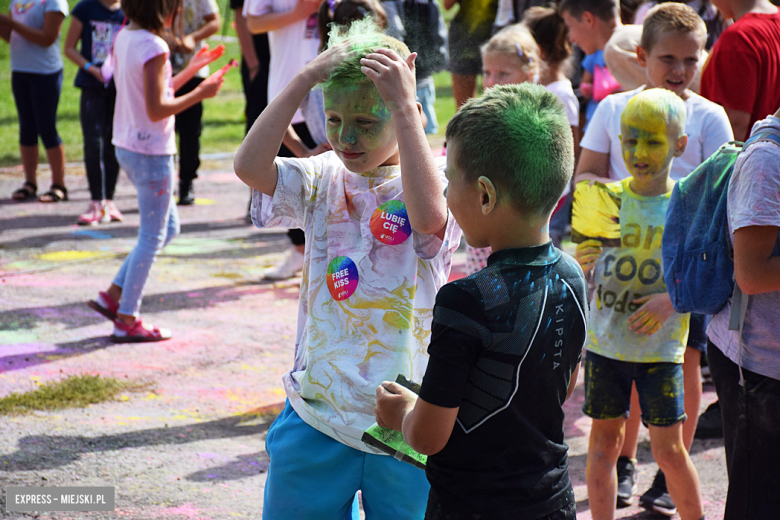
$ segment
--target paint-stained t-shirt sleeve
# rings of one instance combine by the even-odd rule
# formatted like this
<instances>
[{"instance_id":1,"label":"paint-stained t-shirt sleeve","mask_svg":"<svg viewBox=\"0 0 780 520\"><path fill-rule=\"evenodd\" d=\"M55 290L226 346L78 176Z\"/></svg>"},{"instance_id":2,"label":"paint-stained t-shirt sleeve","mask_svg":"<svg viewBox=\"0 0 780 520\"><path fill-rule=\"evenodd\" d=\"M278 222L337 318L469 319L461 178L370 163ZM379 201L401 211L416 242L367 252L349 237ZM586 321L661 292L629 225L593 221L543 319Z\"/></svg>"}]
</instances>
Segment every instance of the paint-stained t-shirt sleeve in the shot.
<instances>
[{"instance_id":1,"label":"paint-stained t-shirt sleeve","mask_svg":"<svg viewBox=\"0 0 780 520\"><path fill-rule=\"evenodd\" d=\"M278 171L277 183L273 198L253 189L252 210L253 223L259 227L269 227L274 226L305 229L307 216L310 214L316 194L315 182L321 178L322 162L318 158L304 159L293 159L277 158L275 161Z\"/></svg>"}]
</instances>

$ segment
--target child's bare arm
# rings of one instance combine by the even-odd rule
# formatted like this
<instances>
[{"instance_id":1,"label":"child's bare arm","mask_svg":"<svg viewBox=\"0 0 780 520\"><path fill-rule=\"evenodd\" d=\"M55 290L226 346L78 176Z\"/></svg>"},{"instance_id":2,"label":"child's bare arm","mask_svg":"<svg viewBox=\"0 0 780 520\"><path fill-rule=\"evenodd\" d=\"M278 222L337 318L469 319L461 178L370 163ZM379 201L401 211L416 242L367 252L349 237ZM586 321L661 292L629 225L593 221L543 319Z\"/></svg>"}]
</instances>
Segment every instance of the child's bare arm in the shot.
<instances>
[{"instance_id":1,"label":"child's bare arm","mask_svg":"<svg viewBox=\"0 0 780 520\"><path fill-rule=\"evenodd\" d=\"M574 179L575 184L584 180L589 180L593 182L600 182L605 184L613 182L609 175L610 154L597 152L582 148Z\"/></svg>"},{"instance_id":2,"label":"child's bare arm","mask_svg":"<svg viewBox=\"0 0 780 520\"><path fill-rule=\"evenodd\" d=\"M348 58L351 53L348 43L342 43L331 48L321 54L300 71L260 115L252 127L239 148L234 159L234 169L238 177L250 187L272 197L276 187L278 173L274 161L276 154L295 113L307 93L317 84L327 79L338 64Z\"/></svg>"},{"instance_id":3,"label":"child's bare arm","mask_svg":"<svg viewBox=\"0 0 780 520\"><path fill-rule=\"evenodd\" d=\"M271 12L260 15L249 15L245 18L247 27L252 34L260 34L270 32L285 27L298 21L304 19L318 11L320 4L320 0L298 0L294 8L288 11L280 12Z\"/></svg>"},{"instance_id":4,"label":"child's bare arm","mask_svg":"<svg viewBox=\"0 0 780 520\"><path fill-rule=\"evenodd\" d=\"M379 49L362 60L363 72L374 82L381 96L391 113L399 148L403 191L410 224L415 231L424 234L443 236L447 220L447 205L443 192L444 188L422 125L419 108L415 100L416 84L414 73L414 61L417 55L413 53L405 62L396 52L386 49Z\"/></svg>"},{"instance_id":5,"label":"child's bare arm","mask_svg":"<svg viewBox=\"0 0 780 520\"><path fill-rule=\"evenodd\" d=\"M377 389L377 404L375 411L377 422L380 426L391 428L401 432L407 444L420 453L426 455L432 455L441 451L447 443L452 432L457 416L459 408L447 408L433 405L418 397L414 393L397 383L385 381Z\"/></svg>"},{"instance_id":6,"label":"child's bare arm","mask_svg":"<svg viewBox=\"0 0 780 520\"><path fill-rule=\"evenodd\" d=\"M182 96L169 98L164 95L166 87L165 82L164 67L168 57L164 54L160 54L144 63L144 74L145 104L146 111L150 120L155 122L174 115L204 99L214 97L223 83L223 79L213 80L207 79L192 91Z\"/></svg>"},{"instance_id":7,"label":"child's bare arm","mask_svg":"<svg viewBox=\"0 0 780 520\"><path fill-rule=\"evenodd\" d=\"M675 313L668 292L664 292L646 296L633 300L632 303L637 304L642 304L642 306L628 318L629 325L629 329L640 335L651 335L658 331L665 321Z\"/></svg>"},{"instance_id":8,"label":"child's bare arm","mask_svg":"<svg viewBox=\"0 0 780 520\"><path fill-rule=\"evenodd\" d=\"M568 386L566 400L570 398L573 393L575 389L578 377L580 366L579 362L575 367L575 368L571 376L570 382Z\"/></svg>"},{"instance_id":9,"label":"child's bare arm","mask_svg":"<svg viewBox=\"0 0 780 520\"><path fill-rule=\"evenodd\" d=\"M780 257L772 255L778 235L778 226L748 226L738 229L734 234L734 254L735 278L740 288L745 294L750 295L780 291Z\"/></svg>"}]
</instances>

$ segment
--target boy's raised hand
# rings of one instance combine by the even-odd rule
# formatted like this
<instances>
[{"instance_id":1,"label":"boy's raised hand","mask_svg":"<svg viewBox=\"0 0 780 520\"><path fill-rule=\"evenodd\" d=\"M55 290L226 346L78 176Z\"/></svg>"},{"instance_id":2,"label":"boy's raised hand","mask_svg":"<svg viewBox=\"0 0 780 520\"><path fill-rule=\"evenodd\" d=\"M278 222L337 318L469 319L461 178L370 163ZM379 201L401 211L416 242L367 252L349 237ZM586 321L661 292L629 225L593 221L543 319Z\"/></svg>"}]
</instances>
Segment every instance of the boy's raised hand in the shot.
<instances>
[{"instance_id":1,"label":"boy's raised hand","mask_svg":"<svg viewBox=\"0 0 780 520\"><path fill-rule=\"evenodd\" d=\"M413 410L418 396L411 391L396 382L384 381L376 390L377 404L374 410L377 423L380 426L398 431L402 430L403 421L406 415Z\"/></svg>"},{"instance_id":2,"label":"boy's raised hand","mask_svg":"<svg viewBox=\"0 0 780 520\"><path fill-rule=\"evenodd\" d=\"M362 70L374 83L378 91L391 113L401 106L408 103L414 106L416 102L415 60L418 53L412 53L405 61L395 52L389 49L378 49L361 60Z\"/></svg>"},{"instance_id":3,"label":"boy's raised hand","mask_svg":"<svg viewBox=\"0 0 780 520\"><path fill-rule=\"evenodd\" d=\"M629 325L629 329L640 335L644 334L648 336L657 332L665 321L674 314L674 311L669 294L665 292L642 297L631 301L635 304L644 304L628 318Z\"/></svg>"},{"instance_id":4,"label":"boy's raised hand","mask_svg":"<svg viewBox=\"0 0 780 520\"><path fill-rule=\"evenodd\" d=\"M602 242L594 239L589 239L578 244L575 253L575 258L580 265L584 273L586 273L594 268L595 264L602 252Z\"/></svg>"},{"instance_id":5,"label":"boy's raised hand","mask_svg":"<svg viewBox=\"0 0 780 520\"><path fill-rule=\"evenodd\" d=\"M357 54L357 51L352 51L350 42L346 41L335 45L329 48L320 54L308 64L304 68L301 73L305 72L309 74L313 84L318 84L326 81L342 62Z\"/></svg>"}]
</instances>

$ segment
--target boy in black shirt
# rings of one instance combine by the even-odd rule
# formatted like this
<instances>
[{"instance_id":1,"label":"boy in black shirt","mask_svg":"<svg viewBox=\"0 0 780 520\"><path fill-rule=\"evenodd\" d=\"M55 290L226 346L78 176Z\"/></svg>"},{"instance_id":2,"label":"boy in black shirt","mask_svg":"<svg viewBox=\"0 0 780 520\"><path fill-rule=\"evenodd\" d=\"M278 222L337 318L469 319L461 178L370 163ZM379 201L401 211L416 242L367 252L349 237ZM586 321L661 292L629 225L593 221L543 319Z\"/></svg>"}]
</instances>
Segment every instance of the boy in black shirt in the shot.
<instances>
[{"instance_id":1,"label":"boy in black shirt","mask_svg":"<svg viewBox=\"0 0 780 520\"><path fill-rule=\"evenodd\" d=\"M492 88L481 98L469 100L451 120L448 127L447 203L471 246L493 248L486 269L444 286L437 295L429 349L430 359L418 397L396 383L384 382L377 390L377 423L401 431L407 443L428 457L426 473L431 486L426 519L575 519L575 507L563 431L563 403L574 388L589 316L587 289L581 269L575 260L551 245L548 233L549 217L573 172L573 145L566 114L554 94L537 85L523 84Z\"/></svg>"}]
</instances>

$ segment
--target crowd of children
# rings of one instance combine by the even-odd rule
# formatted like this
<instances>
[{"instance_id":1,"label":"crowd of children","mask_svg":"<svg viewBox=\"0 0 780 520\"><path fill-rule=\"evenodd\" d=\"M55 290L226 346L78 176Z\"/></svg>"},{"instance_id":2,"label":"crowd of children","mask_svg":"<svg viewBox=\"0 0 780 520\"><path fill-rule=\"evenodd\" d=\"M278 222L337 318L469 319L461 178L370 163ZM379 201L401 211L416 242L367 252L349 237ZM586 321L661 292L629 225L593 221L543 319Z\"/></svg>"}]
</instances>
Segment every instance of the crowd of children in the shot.
<instances>
[{"instance_id":1,"label":"crowd of children","mask_svg":"<svg viewBox=\"0 0 780 520\"><path fill-rule=\"evenodd\" d=\"M272 278L302 272L294 363L282 380L288 401L265 437L270 463L263 507L263 518L358 518L359 491L367 518L570 520L577 516L563 432L563 407L584 365L584 413L592 419L586 477L591 517L608 520L634 500L639 422L647 425L658 473L639 503L650 510L691 520L705 518L697 473L689 455L701 401L701 358L707 354L722 407L729 484L726 519L770 518L776 479L761 470L779 458L777 421L780 363L776 315L780 290L780 10L767 0L723 0L697 7L670 2L640 8L641 26L627 28L638 39L625 60L610 62L632 70L613 76L602 53L623 30L618 0L563 0L555 7L463 0L449 30L449 49L437 0L235 0L247 117L246 137L235 155L235 173L251 189L250 216L256 226L289 227L293 248ZM207 65L222 54L203 42L221 23L214 0L83 0L73 9L65 55L78 65L85 162L92 201L80 224L123 219L112 201L120 165L138 190L139 240L110 285L88 304L112 322L117 343L169 340L171 331L142 323L139 304L155 256L180 231L174 193L176 130L181 132L180 204L192 203L203 100L217 95L223 79L208 75ZM702 175L699 167L727 142L755 137L736 162L728 191L728 238L736 282L744 300L738 334L731 329L731 300L714 317L676 312L665 282L664 230L676 183ZM18 112L25 183L12 197L21 201L36 197L37 138L41 136L52 167L52 185L41 201L66 200L64 153L54 124L63 70L56 39L68 5L58 0L27 4L11 1L11 18L0 14L0 36L11 41L12 85ZM425 135L437 128L431 74L448 65L459 110L446 126L447 157L434 157ZM407 445L427 458L424 471L380 452L361 440L372 423L401 432ZM446 284L462 236L467 244L467 277ZM587 54L578 97L572 85L572 42ZM574 258L558 249L570 223ZM416 392L394 382L399 375L421 384ZM614 77L636 78L642 70L642 84L621 85ZM483 74L484 95L474 98L476 75ZM520 21L490 33L496 19ZM735 21L726 29L701 15Z\"/></svg>"}]
</instances>

